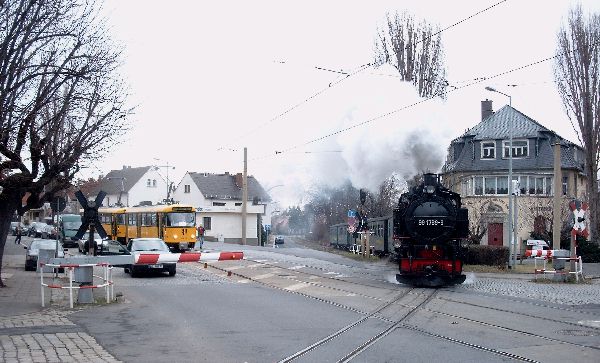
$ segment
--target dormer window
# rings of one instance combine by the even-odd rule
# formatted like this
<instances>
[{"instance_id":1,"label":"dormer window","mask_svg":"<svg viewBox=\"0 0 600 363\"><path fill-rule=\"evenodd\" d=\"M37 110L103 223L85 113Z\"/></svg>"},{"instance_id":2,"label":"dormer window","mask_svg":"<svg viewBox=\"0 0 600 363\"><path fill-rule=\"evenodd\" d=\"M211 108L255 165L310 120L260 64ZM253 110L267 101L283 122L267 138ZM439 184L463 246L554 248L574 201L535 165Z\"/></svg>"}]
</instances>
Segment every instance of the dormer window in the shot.
<instances>
[{"instance_id":1,"label":"dormer window","mask_svg":"<svg viewBox=\"0 0 600 363\"><path fill-rule=\"evenodd\" d=\"M512 140L512 158L523 158L528 157L529 154L528 149L528 140ZM510 142L509 140L503 140L503 158L509 158L509 154Z\"/></svg>"},{"instance_id":2,"label":"dormer window","mask_svg":"<svg viewBox=\"0 0 600 363\"><path fill-rule=\"evenodd\" d=\"M495 159L495 141L482 141L481 144L481 159Z\"/></svg>"}]
</instances>

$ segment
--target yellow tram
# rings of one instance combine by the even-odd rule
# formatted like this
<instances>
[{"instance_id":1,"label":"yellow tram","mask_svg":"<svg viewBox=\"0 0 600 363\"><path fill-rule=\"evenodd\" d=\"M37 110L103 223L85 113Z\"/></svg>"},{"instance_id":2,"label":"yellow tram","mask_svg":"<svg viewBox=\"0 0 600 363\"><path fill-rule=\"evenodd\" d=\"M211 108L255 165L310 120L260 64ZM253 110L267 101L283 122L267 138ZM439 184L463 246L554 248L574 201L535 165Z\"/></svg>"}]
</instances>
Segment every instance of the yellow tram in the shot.
<instances>
[{"instance_id":1,"label":"yellow tram","mask_svg":"<svg viewBox=\"0 0 600 363\"><path fill-rule=\"evenodd\" d=\"M154 206L124 207L99 208L98 212L103 227L110 238L126 244L131 238L156 237L163 239L173 250L184 250L191 249L196 241L195 210L192 206L182 205L158 205Z\"/></svg>"}]
</instances>

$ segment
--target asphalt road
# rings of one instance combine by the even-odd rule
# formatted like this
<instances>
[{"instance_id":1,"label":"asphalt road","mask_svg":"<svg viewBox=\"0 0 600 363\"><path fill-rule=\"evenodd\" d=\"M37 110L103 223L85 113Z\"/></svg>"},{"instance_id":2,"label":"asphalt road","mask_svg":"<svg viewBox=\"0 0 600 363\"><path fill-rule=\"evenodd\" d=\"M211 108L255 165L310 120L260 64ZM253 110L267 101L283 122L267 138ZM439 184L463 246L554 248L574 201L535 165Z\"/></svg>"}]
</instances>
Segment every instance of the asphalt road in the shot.
<instances>
[{"instance_id":1,"label":"asphalt road","mask_svg":"<svg viewBox=\"0 0 600 363\"><path fill-rule=\"evenodd\" d=\"M208 268L196 263L179 264L176 277L152 276L134 279L120 271L115 274L116 290L123 293L122 303L91 307L69 316L73 322L82 327L117 359L127 362L274 362L278 361L321 362L398 362L403 361L490 362L514 360L550 362L574 359L580 362L595 362L600 350L600 328L580 321L600 321L600 306L578 307L475 291L459 287L439 289L415 289L394 283L395 266L382 262L366 262L304 248L287 236L283 247L249 247L206 243L204 247L245 251L245 261L212 262Z\"/></svg>"},{"instance_id":2,"label":"asphalt road","mask_svg":"<svg viewBox=\"0 0 600 363\"><path fill-rule=\"evenodd\" d=\"M206 268L200 263L179 263L177 276L155 275L133 278L118 269L114 272L115 290L124 294L117 303L78 306L74 312L65 307L22 316L33 321L40 328L11 328L19 317L0 318L8 335L0 336L6 354L18 354L20 334L32 334L25 339L38 339L44 344L42 337L71 344L67 339L81 339L92 346L83 350L63 351L87 361L94 360L96 350L124 362L394 362L410 361L481 362L517 361L534 362L596 362L600 349L600 280L592 279L583 284L534 284L532 276L509 274L470 274L464 285L439 289L417 289L395 283L396 266L383 260L371 259L366 261L354 255L344 255L306 248L292 237L286 237L284 245L277 248L230 245L206 241L204 248L215 250L244 251L244 260L209 263ZM23 246L7 245L9 264L17 266L24 262ZM30 347L21 361L29 361L41 353ZM23 272L23 278L36 276L34 272ZM67 315L57 322L55 315L61 315L63 310Z\"/></svg>"}]
</instances>

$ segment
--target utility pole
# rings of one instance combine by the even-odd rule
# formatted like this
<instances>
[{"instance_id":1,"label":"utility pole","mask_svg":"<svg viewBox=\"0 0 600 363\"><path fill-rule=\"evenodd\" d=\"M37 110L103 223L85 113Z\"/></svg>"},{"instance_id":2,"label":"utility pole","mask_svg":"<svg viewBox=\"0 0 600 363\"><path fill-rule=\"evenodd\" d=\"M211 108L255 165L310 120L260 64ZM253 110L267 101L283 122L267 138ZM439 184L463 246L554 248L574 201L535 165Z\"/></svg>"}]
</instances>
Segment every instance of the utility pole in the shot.
<instances>
[{"instance_id":1,"label":"utility pole","mask_svg":"<svg viewBox=\"0 0 600 363\"><path fill-rule=\"evenodd\" d=\"M556 141L554 145L554 181L553 210L553 237L550 245L550 249L560 249L560 240L561 218L561 209L562 187L561 157L561 148L560 141Z\"/></svg>"},{"instance_id":2,"label":"utility pole","mask_svg":"<svg viewBox=\"0 0 600 363\"><path fill-rule=\"evenodd\" d=\"M243 188L242 205L242 245L246 245L246 241L247 209L248 190L247 179L247 149L248 148L244 147L244 160L243 181L243 185L242 190Z\"/></svg>"}]
</instances>

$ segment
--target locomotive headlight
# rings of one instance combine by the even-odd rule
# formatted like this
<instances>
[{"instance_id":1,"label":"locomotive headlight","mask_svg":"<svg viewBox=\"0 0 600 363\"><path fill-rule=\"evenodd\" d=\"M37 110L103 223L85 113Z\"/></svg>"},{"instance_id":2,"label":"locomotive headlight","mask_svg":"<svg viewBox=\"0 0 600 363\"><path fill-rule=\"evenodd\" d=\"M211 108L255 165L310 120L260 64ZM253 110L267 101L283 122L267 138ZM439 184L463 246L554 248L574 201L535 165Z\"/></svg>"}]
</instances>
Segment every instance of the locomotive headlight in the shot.
<instances>
[{"instance_id":1,"label":"locomotive headlight","mask_svg":"<svg viewBox=\"0 0 600 363\"><path fill-rule=\"evenodd\" d=\"M429 194L433 194L435 191L435 186L431 185L426 185L424 189L424 192Z\"/></svg>"}]
</instances>

